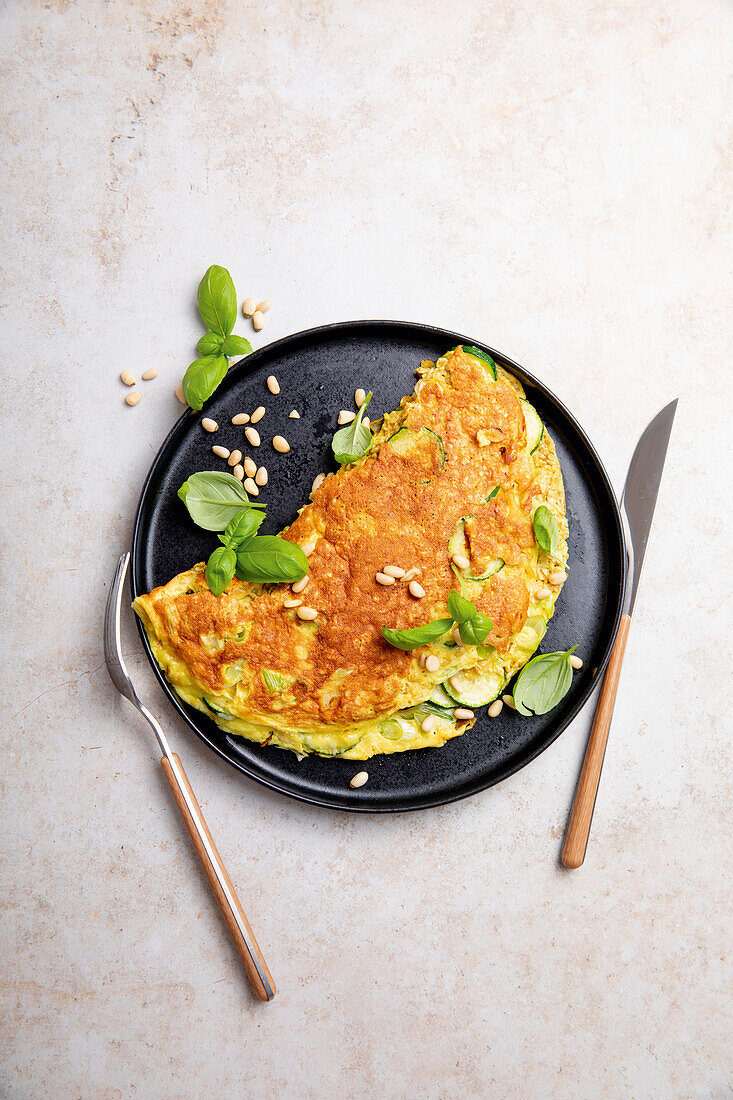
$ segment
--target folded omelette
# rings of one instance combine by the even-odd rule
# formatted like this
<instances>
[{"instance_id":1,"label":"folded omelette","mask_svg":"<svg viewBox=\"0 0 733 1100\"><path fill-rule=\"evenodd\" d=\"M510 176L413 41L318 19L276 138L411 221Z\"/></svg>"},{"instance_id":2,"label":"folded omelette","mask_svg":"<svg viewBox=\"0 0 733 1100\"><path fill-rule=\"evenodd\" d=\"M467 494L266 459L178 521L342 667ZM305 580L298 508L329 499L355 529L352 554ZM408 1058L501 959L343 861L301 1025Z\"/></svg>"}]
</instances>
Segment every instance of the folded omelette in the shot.
<instances>
[{"instance_id":1,"label":"folded omelette","mask_svg":"<svg viewBox=\"0 0 733 1100\"><path fill-rule=\"evenodd\" d=\"M226 732L296 752L365 760L373 755L441 745L474 725L464 710L492 702L538 647L561 587L549 580L567 560L564 488L554 445L516 378L459 346L436 362L423 361L414 393L383 418L368 456L325 478L283 537L311 550L307 585L298 598L318 613L314 621L303 621L284 603L294 598L289 585L244 583L235 578L218 599L207 587L203 562L134 601L157 662L182 700L211 717ZM387 644L380 628L411 628L445 616L448 593L458 587L494 624L482 650L462 644L457 631L447 632L440 641L406 652ZM552 511L559 525L562 541L554 559L536 544L531 517L542 503ZM416 599L403 579L384 587L375 577L388 564L413 572L425 594Z\"/></svg>"}]
</instances>

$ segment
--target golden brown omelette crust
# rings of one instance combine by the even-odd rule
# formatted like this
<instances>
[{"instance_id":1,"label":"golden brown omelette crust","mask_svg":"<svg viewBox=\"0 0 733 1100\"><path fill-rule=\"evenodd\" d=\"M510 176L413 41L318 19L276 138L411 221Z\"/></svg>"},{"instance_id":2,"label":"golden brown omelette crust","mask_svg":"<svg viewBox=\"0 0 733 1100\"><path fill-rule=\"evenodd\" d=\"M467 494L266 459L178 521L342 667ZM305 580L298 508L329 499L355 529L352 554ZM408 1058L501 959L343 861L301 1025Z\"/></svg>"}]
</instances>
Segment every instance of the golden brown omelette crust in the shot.
<instances>
[{"instance_id":1,"label":"golden brown omelette crust","mask_svg":"<svg viewBox=\"0 0 733 1100\"><path fill-rule=\"evenodd\" d=\"M448 560L447 543L462 515L474 515L467 532L473 561L502 555L508 563L519 559L522 549L533 543L530 513L537 487L533 479L534 468L526 453L524 412L513 388L488 379L481 364L458 349L449 360L451 387L430 376L416 386L417 402L407 404L406 425L410 429L428 428L442 436L447 459L442 470L430 448L406 456L385 442L345 476L327 478L283 537L302 545L320 534L309 562L309 581L301 598L318 612L317 624L303 623L282 603L293 595L287 585L264 587L233 582L217 600L207 589L174 597L159 587L147 597L153 609L165 619L171 645L205 689L215 694L227 686L223 668L242 657L253 671L248 705L258 712L293 711L317 721L353 721L392 709L396 683L405 677L414 658L384 642L380 627L414 627L446 614L447 593L457 584ZM502 652L527 615L528 593L522 577L496 574L485 587L477 603L495 624L487 641ZM389 563L422 570L419 579L427 594L421 600L408 596L405 585L380 586L374 575ZM257 673L262 669L300 675L287 692L273 698ZM494 485L507 486L518 497L523 515L513 517L500 497L486 505L487 489ZM200 639L209 635L227 638L222 649L210 652ZM247 623L256 624L243 642L233 638Z\"/></svg>"}]
</instances>

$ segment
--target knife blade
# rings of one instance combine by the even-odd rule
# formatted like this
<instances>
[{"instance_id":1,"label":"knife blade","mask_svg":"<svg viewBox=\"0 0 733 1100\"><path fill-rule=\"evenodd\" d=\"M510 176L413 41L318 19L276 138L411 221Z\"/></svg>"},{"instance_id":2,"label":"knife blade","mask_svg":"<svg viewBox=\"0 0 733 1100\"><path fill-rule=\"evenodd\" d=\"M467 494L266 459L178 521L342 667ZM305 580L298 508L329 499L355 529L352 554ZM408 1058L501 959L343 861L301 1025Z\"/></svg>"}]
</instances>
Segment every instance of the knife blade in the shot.
<instances>
[{"instance_id":1,"label":"knife blade","mask_svg":"<svg viewBox=\"0 0 733 1100\"><path fill-rule=\"evenodd\" d=\"M579 868L584 861L626 643L656 504L678 400L674 399L658 413L643 432L633 453L622 496L622 512L627 530L627 546L630 576L621 620L604 678L571 810L561 855L562 864L569 869Z\"/></svg>"}]
</instances>

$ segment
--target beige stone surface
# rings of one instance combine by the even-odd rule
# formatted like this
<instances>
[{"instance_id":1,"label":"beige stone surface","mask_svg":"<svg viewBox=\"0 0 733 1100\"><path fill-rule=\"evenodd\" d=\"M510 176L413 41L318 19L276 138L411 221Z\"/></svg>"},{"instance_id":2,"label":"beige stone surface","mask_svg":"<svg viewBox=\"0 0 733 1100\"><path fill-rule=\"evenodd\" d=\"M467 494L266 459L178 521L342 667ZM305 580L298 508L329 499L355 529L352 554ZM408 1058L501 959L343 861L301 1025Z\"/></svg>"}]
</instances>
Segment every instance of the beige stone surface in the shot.
<instances>
[{"instance_id":1,"label":"beige stone surface","mask_svg":"<svg viewBox=\"0 0 733 1100\"><path fill-rule=\"evenodd\" d=\"M730 85L733 10L712 0L599 0L394 5L373 0L49 2L30 0L0 10L2 165L2 738L0 1094L14 1098L424 1098L721 1099L731 1095L731 924L730 579ZM199 332L191 292L209 262L228 265L241 295L274 301L257 344L329 320L387 316L445 324L502 348L555 388L590 432L619 487L637 435L662 403L682 395L625 666L587 865L572 875L558 868L558 851L591 713L586 713L535 763L485 795L429 813L368 819L314 810L268 793L217 761L175 718L149 673L131 622L125 624L125 649L143 694L156 706L184 760L281 989L270 1007L254 1002L168 794L150 734L112 689L101 659L104 596L118 552L128 545L139 487L158 445L181 408L172 396ZM125 408L120 370L160 369L136 409Z\"/></svg>"}]
</instances>

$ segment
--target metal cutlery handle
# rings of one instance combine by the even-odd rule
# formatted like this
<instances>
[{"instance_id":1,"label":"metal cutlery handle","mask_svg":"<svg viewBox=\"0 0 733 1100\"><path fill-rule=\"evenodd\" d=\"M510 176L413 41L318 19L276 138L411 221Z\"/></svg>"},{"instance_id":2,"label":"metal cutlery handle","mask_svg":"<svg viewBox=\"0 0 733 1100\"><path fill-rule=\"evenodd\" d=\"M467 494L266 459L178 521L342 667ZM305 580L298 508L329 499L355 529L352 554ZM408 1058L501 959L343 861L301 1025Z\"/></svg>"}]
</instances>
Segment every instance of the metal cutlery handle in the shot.
<instances>
[{"instance_id":1,"label":"metal cutlery handle","mask_svg":"<svg viewBox=\"0 0 733 1100\"><path fill-rule=\"evenodd\" d=\"M603 763L610 724L631 620L628 614L623 614L604 679L571 811L561 855L562 864L569 869L577 869L584 861Z\"/></svg>"},{"instance_id":2,"label":"metal cutlery handle","mask_svg":"<svg viewBox=\"0 0 733 1100\"><path fill-rule=\"evenodd\" d=\"M257 997L265 1002L275 997L276 987L213 839L177 753L170 756L163 756L161 764L193 843L253 988Z\"/></svg>"}]
</instances>

